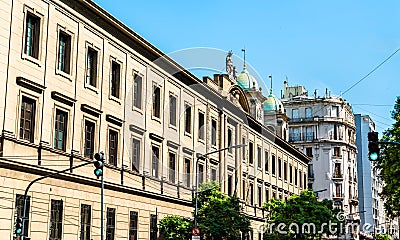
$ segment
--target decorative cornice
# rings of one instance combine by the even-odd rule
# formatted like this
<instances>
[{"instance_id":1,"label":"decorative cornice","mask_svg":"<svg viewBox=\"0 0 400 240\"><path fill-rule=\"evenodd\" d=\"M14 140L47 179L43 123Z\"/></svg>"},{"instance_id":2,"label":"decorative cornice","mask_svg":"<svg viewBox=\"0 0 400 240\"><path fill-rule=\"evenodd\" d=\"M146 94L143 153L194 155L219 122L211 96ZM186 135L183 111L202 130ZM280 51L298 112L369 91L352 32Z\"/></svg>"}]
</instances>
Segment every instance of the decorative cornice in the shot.
<instances>
[{"instance_id":1,"label":"decorative cornice","mask_svg":"<svg viewBox=\"0 0 400 240\"><path fill-rule=\"evenodd\" d=\"M81 109L82 111L92 115L93 116L98 118L99 116L100 115L101 115L103 111L97 109L86 104L81 104Z\"/></svg>"},{"instance_id":2,"label":"decorative cornice","mask_svg":"<svg viewBox=\"0 0 400 240\"><path fill-rule=\"evenodd\" d=\"M150 133L149 135L150 139L152 139L153 140L161 143L164 139L164 138L153 133Z\"/></svg>"},{"instance_id":3,"label":"decorative cornice","mask_svg":"<svg viewBox=\"0 0 400 240\"><path fill-rule=\"evenodd\" d=\"M106 121L114 124L120 127L121 127L124 121L123 120L116 117L112 115L108 114L106 116Z\"/></svg>"},{"instance_id":4,"label":"decorative cornice","mask_svg":"<svg viewBox=\"0 0 400 240\"><path fill-rule=\"evenodd\" d=\"M172 141L168 140L167 142L167 146L168 146L177 150L179 148L180 144L178 144Z\"/></svg>"},{"instance_id":5,"label":"decorative cornice","mask_svg":"<svg viewBox=\"0 0 400 240\"><path fill-rule=\"evenodd\" d=\"M254 180L256 177L253 175L248 175L248 178L252 180Z\"/></svg>"},{"instance_id":6,"label":"decorative cornice","mask_svg":"<svg viewBox=\"0 0 400 240\"><path fill-rule=\"evenodd\" d=\"M184 147L183 150L183 152L189 155L193 156L194 152L193 150L186 147Z\"/></svg>"},{"instance_id":7,"label":"decorative cornice","mask_svg":"<svg viewBox=\"0 0 400 240\"><path fill-rule=\"evenodd\" d=\"M141 135L143 135L146 131L146 130L135 125L132 124L130 125L129 126L130 131L135 132Z\"/></svg>"},{"instance_id":8,"label":"decorative cornice","mask_svg":"<svg viewBox=\"0 0 400 240\"><path fill-rule=\"evenodd\" d=\"M16 83L21 86L36 92L40 94L46 89L46 87L42 85L25 78L21 77L17 77L16 79Z\"/></svg>"},{"instance_id":9,"label":"decorative cornice","mask_svg":"<svg viewBox=\"0 0 400 240\"><path fill-rule=\"evenodd\" d=\"M231 166L228 165L227 167L228 171L230 171L234 172L235 171L235 167Z\"/></svg>"},{"instance_id":10,"label":"decorative cornice","mask_svg":"<svg viewBox=\"0 0 400 240\"><path fill-rule=\"evenodd\" d=\"M76 101L76 99L71 98L56 91L52 91L51 94L51 98L58 101L63 103L69 106L73 106Z\"/></svg>"},{"instance_id":11,"label":"decorative cornice","mask_svg":"<svg viewBox=\"0 0 400 240\"><path fill-rule=\"evenodd\" d=\"M210 163L215 164L219 164L219 161L215 159L212 159L211 157L210 162Z\"/></svg>"}]
</instances>

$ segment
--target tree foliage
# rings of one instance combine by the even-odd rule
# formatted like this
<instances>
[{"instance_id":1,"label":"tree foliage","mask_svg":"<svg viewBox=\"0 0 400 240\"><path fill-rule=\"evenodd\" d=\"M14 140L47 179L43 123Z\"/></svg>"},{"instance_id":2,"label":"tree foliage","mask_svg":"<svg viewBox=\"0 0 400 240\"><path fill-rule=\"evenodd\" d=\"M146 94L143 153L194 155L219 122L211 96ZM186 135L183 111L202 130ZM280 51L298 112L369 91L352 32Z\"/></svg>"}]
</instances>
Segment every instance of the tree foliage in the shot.
<instances>
[{"instance_id":1,"label":"tree foliage","mask_svg":"<svg viewBox=\"0 0 400 240\"><path fill-rule=\"evenodd\" d=\"M378 171L381 178L385 183L385 185L380 195L384 199L385 203L385 209L389 216L394 217L400 217L400 145L384 145L382 148L381 154L376 166ZM397 97L395 104L394 109L391 113L394 120L392 127L386 130L383 134L382 141L387 141L400 142L400 97Z\"/></svg>"},{"instance_id":2,"label":"tree foliage","mask_svg":"<svg viewBox=\"0 0 400 240\"><path fill-rule=\"evenodd\" d=\"M215 182L205 182L199 187L198 196L198 227L200 227L202 239L225 240L235 239L242 232L250 232L250 221L246 215L242 213L242 209L238 198L228 196L220 191L220 185ZM165 216L159 223L160 232L164 239L185 240L190 238L192 229L194 225L194 220L188 219L178 216ZM193 199L193 204L195 203L195 199Z\"/></svg>"},{"instance_id":3,"label":"tree foliage","mask_svg":"<svg viewBox=\"0 0 400 240\"><path fill-rule=\"evenodd\" d=\"M235 237L240 236L240 232L246 232L250 231L250 220L246 215L242 213L239 199L234 196L231 197L226 195L220 191L220 185L215 182L206 182L201 185L199 189L198 200L199 211L198 212L198 223L202 233L203 239L221 240L226 239L235 239Z\"/></svg>"},{"instance_id":4,"label":"tree foliage","mask_svg":"<svg viewBox=\"0 0 400 240\"><path fill-rule=\"evenodd\" d=\"M167 216L165 217L158 223L161 236L163 236L163 239L170 240L185 240L190 239L191 234L191 230L193 226L193 222L189 219L180 216L174 215L170 215L172 216Z\"/></svg>"},{"instance_id":5,"label":"tree foliage","mask_svg":"<svg viewBox=\"0 0 400 240\"><path fill-rule=\"evenodd\" d=\"M268 216L266 220L267 223L264 229L264 239L320 239L324 234L329 235L332 233L329 228L330 221L333 230L334 226L339 227L339 221L336 217L339 210L333 208L333 201L325 199L319 202L312 190L303 190L300 195L292 195L286 202L283 200L272 199L268 202L264 204L264 209L269 212Z\"/></svg>"}]
</instances>

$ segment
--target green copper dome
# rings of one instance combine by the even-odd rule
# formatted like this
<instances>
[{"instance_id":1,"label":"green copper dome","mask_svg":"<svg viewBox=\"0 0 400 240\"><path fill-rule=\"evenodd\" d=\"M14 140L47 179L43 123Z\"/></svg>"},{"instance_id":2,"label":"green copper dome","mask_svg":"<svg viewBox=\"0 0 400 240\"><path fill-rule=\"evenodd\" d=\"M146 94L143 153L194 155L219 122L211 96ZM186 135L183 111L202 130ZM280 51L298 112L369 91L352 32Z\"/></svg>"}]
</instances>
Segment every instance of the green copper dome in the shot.
<instances>
[{"instance_id":1,"label":"green copper dome","mask_svg":"<svg viewBox=\"0 0 400 240\"><path fill-rule=\"evenodd\" d=\"M237 81L239 86L243 89L247 89L255 87L257 90L258 88L258 84L256 80L247 70L245 65L242 72L237 76Z\"/></svg>"},{"instance_id":2,"label":"green copper dome","mask_svg":"<svg viewBox=\"0 0 400 240\"><path fill-rule=\"evenodd\" d=\"M277 112L280 111L284 112L283 107L283 105L281 101L276 97L272 94L272 88L269 95L267 98L264 102L264 111L273 111Z\"/></svg>"}]
</instances>

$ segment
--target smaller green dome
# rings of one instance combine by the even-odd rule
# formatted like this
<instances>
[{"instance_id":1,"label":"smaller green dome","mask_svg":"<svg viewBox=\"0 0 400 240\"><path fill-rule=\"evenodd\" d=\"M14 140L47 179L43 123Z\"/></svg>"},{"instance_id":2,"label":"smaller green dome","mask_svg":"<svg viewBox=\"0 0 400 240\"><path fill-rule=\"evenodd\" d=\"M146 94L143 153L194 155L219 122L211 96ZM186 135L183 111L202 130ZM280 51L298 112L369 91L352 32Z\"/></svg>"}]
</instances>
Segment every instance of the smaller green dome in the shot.
<instances>
[{"instance_id":1,"label":"smaller green dome","mask_svg":"<svg viewBox=\"0 0 400 240\"><path fill-rule=\"evenodd\" d=\"M257 90L258 88L258 84L255 78L247 71L246 66L245 64L244 67L242 71L237 77L237 81L239 86L243 89L247 89L255 87Z\"/></svg>"},{"instance_id":2,"label":"smaller green dome","mask_svg":"<svg viewBox=\"0 0 400 240\"><path fill-rule=\"evenodd\" d=\"M281 101L276 97L272 94L272 90L271 88L270 94L264 102L264 111L273 111L277 112L281 111L284 112L283 107L283 105Z\"/></svg>"}]
</instances>

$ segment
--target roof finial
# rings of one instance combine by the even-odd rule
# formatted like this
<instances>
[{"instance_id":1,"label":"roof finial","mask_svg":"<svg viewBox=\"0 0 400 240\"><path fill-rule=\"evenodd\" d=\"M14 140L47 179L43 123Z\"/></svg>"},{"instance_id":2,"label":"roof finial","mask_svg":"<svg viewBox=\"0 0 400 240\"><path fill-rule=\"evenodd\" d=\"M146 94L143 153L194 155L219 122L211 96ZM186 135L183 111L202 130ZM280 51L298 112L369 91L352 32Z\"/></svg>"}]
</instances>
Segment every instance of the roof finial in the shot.
<instances>
[{"instance_id":1,"label":"roof finial","mask_svg":"<svg viewBox=\"0 0 400 240\"><path fill-rule=\"evenodd\" d=\"M244 68L246 68L246 51L245 46L241 51L243 52L244 58L243 56L244 62Z\"/></svg>"},{"instance_id":2,"label":"roof finial","mask_svg":"<svg viewBox=\"0 0 400 240\"><path fill-rule=\"evenodd\" d=\"M272 86L272 75L269 75L270 81L270 93L272 96L273 91Z\"/></svg>"}]
</instances>

